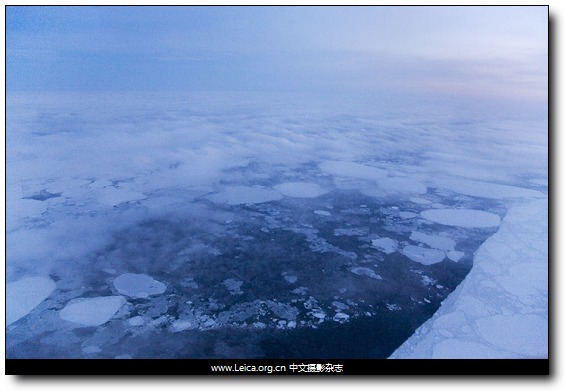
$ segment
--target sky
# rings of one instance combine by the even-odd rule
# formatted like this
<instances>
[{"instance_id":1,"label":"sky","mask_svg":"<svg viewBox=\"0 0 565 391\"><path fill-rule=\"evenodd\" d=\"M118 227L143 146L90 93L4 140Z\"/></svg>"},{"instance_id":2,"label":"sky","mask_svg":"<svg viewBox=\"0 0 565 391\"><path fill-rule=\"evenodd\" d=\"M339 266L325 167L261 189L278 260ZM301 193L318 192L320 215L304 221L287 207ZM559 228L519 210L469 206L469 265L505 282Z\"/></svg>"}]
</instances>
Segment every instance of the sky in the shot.
<instances>
[{"instance_id":1,"label":"sky","mask_svg":"<svg viewBox=\"0 0 565 391\"><path fill-rule=\"evenodd\" d=\"M542 101L547 101L548 26L547 7L402 7L138 7L66 7L8 6L6 10L6 65L7 91L62 91L213 90L306 91L324 92L355 91L381 93L404 92L414 94L437 94Z\"/></svg>"}]
</instances>

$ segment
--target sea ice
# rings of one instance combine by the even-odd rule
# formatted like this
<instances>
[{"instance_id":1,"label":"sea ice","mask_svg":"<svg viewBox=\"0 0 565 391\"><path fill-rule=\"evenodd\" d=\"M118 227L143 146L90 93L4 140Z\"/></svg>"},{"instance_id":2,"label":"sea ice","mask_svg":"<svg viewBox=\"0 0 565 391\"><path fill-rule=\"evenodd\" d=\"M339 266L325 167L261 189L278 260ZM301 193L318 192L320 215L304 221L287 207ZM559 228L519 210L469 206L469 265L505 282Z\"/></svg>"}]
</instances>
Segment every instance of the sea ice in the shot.
<instances>
[{"instance_id":1,"label":"sea ice","mask_svg":"<svg viewBox=\"0 0 565 391\"><path fill-rule=\"evenodd\" d=\"M465 253L461 251L451 250L453 251L448 251L446 254L449 259L455 262L459 261L465 254Z\"/></svg>"},{"instance_id":2,"label":"sea ice","mask_svg":"<svg viewBox=\"0 0 565 391\"><path fill-rule=\"evenodd\" d=\"M437 263L442 262L445 257L445 253L441 250L424 248L419 246L407 245L402 249L402 253L413 261L418 262L425 265L429 265Z\"/></svg>"},{"instance_id":3,"label":"sea ice","mask_svg":"<svg viewBox=\"0 0 565 391\"><path fill-rule=\"evenodd\" d=\"M244 292L240 289L243 283L243 281L238 281L234 279L227 279L223 281L223 283L229 291L231 295L239 295L243 293Z\"/></svg>"},{"instance_id":4,"label":"sea ice","mask_svg":"<svg viewBox=\"0 0 565 391\"><path fill-rule=\"evenodd\" d=\"M281 193L275 190L255 187L243 186L230 186L218 193L212 194L206 197L210 200L216 203L226 203L231 205L262 203L282 199L283 197Z\"/></svg>"},{"instance_id":5,"label":"sea ice","mask_svg":"<svg viewBox=\"0 0 565 391\"><path fill-rule=\"evenodd\" d=\"M498 232L484 242L475 255L472 269L465 279L443 303L438 311L392 354L390 358L440 358L444 359L461 358L548 358L548 251L547 234L548 202L543 199L513 206L507 213ZM519 274L536 270L533 278L516 279L512 269L518 265Z\"/></svg>"},{"instance_id":6,"label":"sea ice","mask_svg":"<svg viewBox=\"0 0 565 391\"><path fill-rule=\"evenodd\" d=\"M500 217L495 214L479 210L467 209L433 209L429 210L421 211L421 216L427 220L437 223L445 225L471 228L492 227L496 227L500 225Z\"/></svg>"},{"instance_id":7,"label":"sea ice","mask_svg":"<svg viewBox=\"0 0 565 391\"><path fill-rule=\"evenodd\" d=\"M38 276L33 277L26 277L14 282L6 283L6 326L10 325L29 313L38 305L49 296L56 287L56 285L50 278Z\"/></svg>"},{"instance_id":8,"label":"sea ice","mask_svg":"<svg viewBox=\"0 0 565 391\"><path fill-rule=\"evenodd\" d=\"M59 313L60 318L64 320L86 326L98 326L103 324L110 320L122 306L127 301L121 296L106 296L108 297L85 298L74 299L67 304Z\"/></svg>"},{"instance_id":9,"label":"sea ice","mask_svg":"<svg viewBox=\"0 0 565 391\"><path fill-rule=\"evenodd\" d=\"M331 213L327 211L321 210L315 210L314 213L318 215L325 216L331 216Z\"/></svg>"},{"instance_id":10,"label":"sea ice","mask_svg":"<svg viewBox=\"0 0 565 391\"><path fill-rule=\"evenodd\" d=\"M431 203L431 201L420 197L411 197L410 200L411 202L422 205L429 204Z\"/></svg>"},{"instance_id":11,"label":"sea ice","mask_svg":"<svg viewBox=\"0 0 565 391\"><path fill-rule=\"evenodd\" d=\"M451 190L458 193L472 196L489 198L493 199L516 198L534 198L547 197L544 194L536 190L519 187L486 182L461 179L457 178L446 178L442 179L438 178L432 181L434 187L439 187Z\"/></svg>"},{"instance_id":12,"label":"sea ice","mask_svg":"<svg viewBox=\"0 0 565 391\"><path fill-rule=\"evenodd\" d=\"M417 213L405 211L401 211L403 212L399 212L399 216L404 219L411 219L416 217L417 215Z\"/></svg>"},{"instance_id":13,"label":"sea ice","mask_svg":"<svg viewBox=\"0 0 565 391\"><path fill-rule=\"evenodd\" d=\"M127 296L134 298L146 298L153 295L160 295L165 291L166 285L158 281L147 275L143 274L126 273L121 275L114 280L114 285L118 292Z\"/></svg>"},{"instance_id":14,"label":"sea ice","mask_svg":"<svg viewBox=\"0 0 565 391\"><path fill-rule=\"evenodd\" d=\"M290 275L286 273L283 272L283 276L286 281L290 284L293 284L297 282L298 278L296 275Z\"/></svg>"},{"instance_id":15,"label":"sea ice","mask_svg":"<svg viewBox=\"0 0 565 391\"><path fill-rule=\"evenodd\" d=\"M341 161L326 161L319 165L320 169L325 172L334 176L349 177L368 180L375 180L383 178L387 175L387 171L377 168L353 162Z\"/></svg>"},{"instance_id":16,"label":"sea ice","mask_svg":"<svg viewBox=\"0 0 565 391\"><path fill-rule=\"evenodd\" d=\"M456 243L454 240L446 237L435 235L429 235L419 232L414 231L410 236L410 239L418 242L426 244L432 248L438 249L446 251L454 250Z\"/></svg>"},{"instance_id":17,"label":"sea ice","mask_svg":"<svg viewBox=\"0 0 565 391\"><path fill-rule=\"evenodd\" d=\"M377 248L381 250L387 254L390 254L396 251L398 246L398 242L395 240L390 238L384 237L380 237L382 238L373 239L371 242L373 247Z\"/></svg>"},{"instance_id":18,"label":"sea ice","mask_svg":"<svg viewBox=\"0 0 565 391\"><path fill-rule=\"evenodd\" d=\"M358 275L364 275L371 278L379 280L382 280L382 277L375 273L372 269L364 267L354 267L350 269L351 272Z\"/></svg>"},{"instance_id":19,"label":"sea ice","mask_svg":"<svg viewBox=\"0 0 565 391\"><path fill-rule=\"evenodd\" d=\"M323 188L315 183L301 182L290 182L288 183L284 183L274 186L274 189L278 191L284 195L289 197L310 198L314 198L329 192Z\"/></svg>"}]
</instances>

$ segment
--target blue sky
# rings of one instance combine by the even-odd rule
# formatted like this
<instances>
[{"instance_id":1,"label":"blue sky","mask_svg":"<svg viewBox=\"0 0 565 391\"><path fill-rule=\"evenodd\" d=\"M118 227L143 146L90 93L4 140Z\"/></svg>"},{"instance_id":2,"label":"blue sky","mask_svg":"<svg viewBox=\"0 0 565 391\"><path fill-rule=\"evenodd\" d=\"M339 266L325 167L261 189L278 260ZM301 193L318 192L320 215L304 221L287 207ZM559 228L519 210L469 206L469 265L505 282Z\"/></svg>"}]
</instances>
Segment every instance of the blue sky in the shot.
<instances>
[{"instance_id":1,"label":"blue sky","mask_svg":"<svg viewBox=\"0 0 565 391\"><path fill-rule=\"evenodd\" d=\"M62 90L241 90L346 91L430 93L545 101L547 93L547 7L100 7L21 7L7 6L6 18L7 91Z\"/></svg>"}]
</instances>

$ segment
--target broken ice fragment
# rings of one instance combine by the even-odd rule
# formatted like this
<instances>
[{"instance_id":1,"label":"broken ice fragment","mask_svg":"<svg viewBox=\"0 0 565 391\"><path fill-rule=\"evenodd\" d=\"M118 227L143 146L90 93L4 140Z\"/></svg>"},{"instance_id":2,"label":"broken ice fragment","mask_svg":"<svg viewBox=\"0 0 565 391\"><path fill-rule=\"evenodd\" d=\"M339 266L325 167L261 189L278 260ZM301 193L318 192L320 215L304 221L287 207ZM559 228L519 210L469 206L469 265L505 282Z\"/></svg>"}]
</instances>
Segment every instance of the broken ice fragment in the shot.
<instances>
[{"instance_id":1,"label":"broken ice fragment","mask_svg":"<svg viewBox=\"0 0 565 391\"><path fill-rule=\"evenodd\" d=\"M446 237L435 235L429 235L419 232L414 231L410 236L410 239L419 242L424 243L433 248L447 251L454 250L456 243L454 240Z\"/></svg>"},{"instance_id":2,"label":"broken ice fragment","mask_svg":"<svg viewBox=\"0 0 565 391\"><path fill-rule=\"evenodd\" d=\"M118 292L127 296L134 298L146 298L150 296L162 294L166 290L166 285L158 281L147 275L143 274L126 273L121 275L114 280L114 285Z\"/></svg>"},{"instance_id":3,"label":"broken ice fragment","mask_svg":"<svg viewBox=\"0 0 565 391\"><path fill-rule=\"evenodd\" d=\"M144 319L140 316L136 316L129 319L128 322L131 326L140 326L144 324L145 323Z\"/></svg>"},{"instance_id":4,"label":"broken ice fragment","mask_svg":"<svg viewBox=\"0 0 565 391\"><path fill-rule=\"evenodd\" d=\"M454 250L447 252L447 257L452 260L452 261L457 262L465 255L465 253L461 251L457 251Z\"/></svg>"},{"instance_id":5,"label":"broken ice fragment","mask_svg":"<svg viewBox=\"0 0 565 391\"><path fill-rule=\"evenodd\" d=\"M243 283L242 281L238 281L233 279L225 279L223 283L227 288L229 291L231 295L238 295L243 294L242 289L241 291L241 286Z\"/></svg>"},{"instance_id":6,"label":"broken ice fragment","mask_svg":"<svg viewBox=\"0 0 565 391\"><path fill-rule=\"evenodd\" d=\"M344 313L340 312L334 315L333 320L339 322L343 322L348 321L350 316Z\"/></svg>"},{"instance_id":7,"label":"broken ice fragment","mask_svg":"<svg viewBox=\"0 0 565 391\"><path fill-rule=\"evenodd\" d=\"M351 271L351 272L358 275L364 275L374 279L382 280L382 277L378 275L372 270L368 268L364 267L355 267L349 270Z\"/></svg>"},{"instance_id":8,"label":"broken ice fragment","mask_svg":"<svg viewBox=\"0 0 565 391\"><path fill-rule=\"evenodd\" d=\"M85 326L98 326L103 324L110 320L122 306L127 301L121 296L106 296L108 297L84 298L75 299L68 303L59 313L60 318L64 320Z\"/></svg>"},{"instance_id":9,"label":"broken ice fragment","mask_svg":"<svg viewBox=\"0 0 565 391\"><path fill-rule=\"evenodd\" d=\"M398 242L395 240L390 238L384 237L383 238L373 239L372 242L372 246L381 250L387 254L391 254L397 250Z\"/></svg>"},{"instance_id":10,"label":"broken ice fragment","mask_svg":"<svg viewBox=\"0 0 565 391\"><path fill-rule=\"evenodd\" d=\"M429 265L437 263L442 262L445 257L445 253L441 250L424 248L418 246L408 245L402 249L402 253L409 258L414 261L425 265Z\"/></svg>"},{"instance_id":11,"label":"broken ice fragment","mask_svg":"<svg viewBox=\"0 0 565 391\"><path fill-rule=\"evenodd\" d=\"M38 305L49 296L56 287L55 283L50 278L37 276L23 278L17 281L6 284L6 326L10 325L29 313Z\"/></svg>"}]
</instances>

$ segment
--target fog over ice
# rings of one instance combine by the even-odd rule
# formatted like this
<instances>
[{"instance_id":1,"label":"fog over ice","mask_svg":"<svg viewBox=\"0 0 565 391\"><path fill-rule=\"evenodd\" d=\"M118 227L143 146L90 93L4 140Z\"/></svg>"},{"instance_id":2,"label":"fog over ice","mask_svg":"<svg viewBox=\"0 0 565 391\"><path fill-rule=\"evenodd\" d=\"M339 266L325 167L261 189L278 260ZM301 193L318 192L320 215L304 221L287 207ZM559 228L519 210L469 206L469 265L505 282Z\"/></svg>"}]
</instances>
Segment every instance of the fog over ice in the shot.
<instances>
[{"instance_id":1,"label":"fog over ice","mask_svg":"<svg viewBox=\"0 0 565 391\"><path fill-rule=\"evenodd\" d=\"M497 230L507 211L517 203L547 199L547 22L538 8L475 8L466 10L446 8L178 8L133 9L7 7L7 117L6 144L8 355L68 357L255 357L288 355L284 343L311 337L310 332L348 334L346 326L361 327L374 345L343 353L361 357L386 357L429 317L466 274L481 243ZM242 333L263 330L244 348L222 331L233 328ZM371 332L398 321L398 335L392 335L388 346ZM169 345L180 338L193 344L187 352ZM279 341L280 351L264 348L272 340ZM145 339L149 337L165 347L160 352ZM27 345L36 339L41 342L35 351ZM118 343L116 337L131 335L127 342Z\"/></svg>"}]
</instances>

